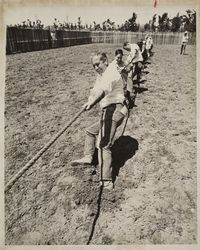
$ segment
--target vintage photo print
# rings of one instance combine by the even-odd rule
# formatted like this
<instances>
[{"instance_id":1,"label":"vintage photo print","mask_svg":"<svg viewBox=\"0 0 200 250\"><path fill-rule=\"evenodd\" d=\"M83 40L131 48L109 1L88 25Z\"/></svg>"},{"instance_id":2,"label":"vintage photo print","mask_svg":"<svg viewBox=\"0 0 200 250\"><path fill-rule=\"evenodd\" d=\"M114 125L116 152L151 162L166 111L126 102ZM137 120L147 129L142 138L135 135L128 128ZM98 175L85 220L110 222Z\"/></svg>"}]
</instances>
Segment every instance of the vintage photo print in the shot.
<instances>
[{"instance_id":1,"label":"vintage photo print","mask_svg":"<svg viewBox=\"0 0 200 250\"><path fill-rule=\"evenodd\" d=\"M1 151L1 227L0 240L5 249L50 249L105 249L198 249L198 206L197 137L199 91L198 80L199 55L198 46L198 23L199 5L198 1L161 0L123 1L10 1L1 2L1 83L1 130L2 138Z\"/></svg>"}]
</instances>

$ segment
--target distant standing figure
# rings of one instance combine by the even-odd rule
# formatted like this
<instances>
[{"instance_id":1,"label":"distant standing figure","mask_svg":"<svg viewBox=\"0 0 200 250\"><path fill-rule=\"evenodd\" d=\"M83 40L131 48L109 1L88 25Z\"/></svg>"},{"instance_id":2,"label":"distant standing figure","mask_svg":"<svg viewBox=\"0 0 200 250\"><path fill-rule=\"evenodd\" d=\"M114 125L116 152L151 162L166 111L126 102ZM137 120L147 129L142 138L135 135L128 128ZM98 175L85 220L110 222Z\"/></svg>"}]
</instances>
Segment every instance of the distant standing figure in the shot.
<instances>
[{"instance_id":1,"label":"distant standing figure","mask_svg":"<svg viewBox=\"0 0 200 250\"><path fill-rule=\"evenodd\" d=\"M151 57L152 55L153 43L153 39L151 35L149 37L151 46L150 47L150 51L149 49L150 55Z\"/></svg>"},{"instance_id":2,"label":"distant standing figure","mask_svg":"<svg viewBox=\"0 0 200 250\"><path fill-rule=\"evenodd\" d=\"M187 31L185 31L182 38L181 46L181 50L180 54L185 54L186 47L187 43L188 45L189 35Z\"/></svg>"},{"instance_id":3,"label":"distant standing figure","mask_svg":"<svg viewBox=\"0 0 200 250\"><path fill-rule=\"evenodd\" d=\"M151 36L149 35L148 34L145 38L146 42L146 46L147 56L150 57L152 48L153 48L153 40Z\"/></svg>"}]
</instances>

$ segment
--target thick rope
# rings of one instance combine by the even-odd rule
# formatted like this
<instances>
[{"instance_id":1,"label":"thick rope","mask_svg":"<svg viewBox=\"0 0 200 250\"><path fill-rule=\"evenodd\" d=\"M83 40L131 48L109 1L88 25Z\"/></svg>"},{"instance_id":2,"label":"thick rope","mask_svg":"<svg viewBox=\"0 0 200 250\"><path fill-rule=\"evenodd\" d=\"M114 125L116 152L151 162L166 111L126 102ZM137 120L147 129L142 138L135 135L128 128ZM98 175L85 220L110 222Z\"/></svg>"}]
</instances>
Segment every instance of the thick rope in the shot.
<instances>
[{"instance_id":1,"label":"thick rope","mask_svg":"<svg viewBox=\"0 0 200 250\"><path fill-rule=\"evenodd\" d=\"M129 109L126 116L126 118L123 129L121 135L122 137L124 133L126 128L129 117Z\"/></svg>"},{"instance_id":2,"label":"thick rope","mask_svg":"<svg viewBox=\"0 0 200 250\"><path fill-rule=\"evenodd\" d=\"M103 128L103 114L104 116L103 109L101 113L100 124L100 146L99 144L100 148L99 146L100 150L100 159L101 157L100 161L101 159L100 174L100 180L102 183L103 177L103 150L101 145L103 136L103 130L102 132Z\"/></svg>"},{"instance_id":3,"label":"thick rope","mask_svg":"<svg viewBox=\"0 0 200 250\"><path fill-rule=\"evenodd\" d=\"M13 176L10 180L6 185L5 188L5 192L7 192L14 184L25 172L26 171L36 162L49 147L64 133L67 128L71 126L71 125L85 110L85 108L82 108L76 116L62 129L42 148L25 166L21 168L17 174Z\"/></svg>"}]
</instances>

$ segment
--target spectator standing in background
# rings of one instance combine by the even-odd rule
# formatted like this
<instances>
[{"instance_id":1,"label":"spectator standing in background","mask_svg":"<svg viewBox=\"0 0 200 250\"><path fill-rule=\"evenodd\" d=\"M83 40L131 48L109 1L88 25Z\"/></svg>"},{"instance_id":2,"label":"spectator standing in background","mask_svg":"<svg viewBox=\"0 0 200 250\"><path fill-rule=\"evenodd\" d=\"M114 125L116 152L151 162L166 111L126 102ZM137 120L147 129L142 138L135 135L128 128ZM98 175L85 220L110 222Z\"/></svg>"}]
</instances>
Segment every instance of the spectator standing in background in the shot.
<instances>
[{"instance_id":1,"label":"spectator standing in background","mask_svg":"<svg viewBox=\"0 0 200 250\"><path fill-rule=\"evenodd\" d=\"M145 36L146 44L146 48L148 59L150 56L150 54L153 47L153 39L152 38L149 34Z\"/></svg>"},{"instance_id":2,"label":"spectator standing in background","mask_svg":"<svg viewBox=\"0 0 200 250\"><path fill-rule=\"evenodd\" d=\"M180 54L185 54L186 47L188 43L189 37L189 35L187 31L185 31L182 38L181 46L181 50Z\"/></svg>"},{"instance_id":3,"label":"spectator standing in background","mask_svg":"<svg viewBox=\"0 0 200 250\"><path fill-rule=\"evenodd\" d=\"M150 51L150 57L152 55L153 43L153 39L151 35L149 35L150 44L150 48L149 53Z\"/></svg>"}]
</instances>

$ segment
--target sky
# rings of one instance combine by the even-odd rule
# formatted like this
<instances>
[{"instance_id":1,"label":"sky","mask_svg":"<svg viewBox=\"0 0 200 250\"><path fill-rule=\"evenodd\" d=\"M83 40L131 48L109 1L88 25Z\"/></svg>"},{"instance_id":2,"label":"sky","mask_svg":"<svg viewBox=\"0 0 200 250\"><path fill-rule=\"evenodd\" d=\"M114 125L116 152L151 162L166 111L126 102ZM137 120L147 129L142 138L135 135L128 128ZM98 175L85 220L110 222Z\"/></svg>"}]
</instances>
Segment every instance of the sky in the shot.
<instances>
[{"instance_id":1,"label":"sky","mask_svg":"<svg viewBox=\"0 0 200 250\"><path fill-rule=\"evenodd\" d=\"M186 9L194 9L190 6L158 6L154 9L153 6L146 7L124 6L107 6L103 7L87 6L86 7L70 6L62 5L64 6L55 5L57 6L50 6L18 7L14 9L10 9L5 12L5 16L4 20L6 25L15 24L21 23L23 21L29 19L33 21L40 19L44 25L52 25L55 17L61 22L61 23L65 21L76 23L80 15L83 24L89 24L94 21L97 23L101 23L109 18L110 20L115 22L116 24L120 24L124 23L127 19L131 18L133 12L137 13L137 18L136 22L142 24L147 23L152 17L155 14L161 15L165 12L169 13L169 17L174 17L177 13L184 14Z\"/></svg>"}]
</instances>

